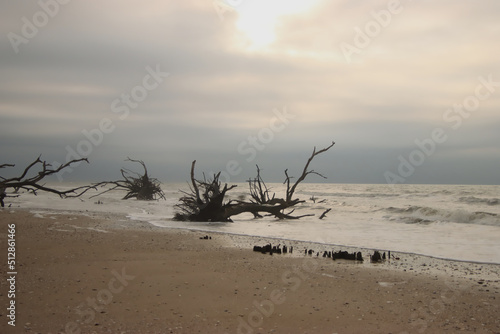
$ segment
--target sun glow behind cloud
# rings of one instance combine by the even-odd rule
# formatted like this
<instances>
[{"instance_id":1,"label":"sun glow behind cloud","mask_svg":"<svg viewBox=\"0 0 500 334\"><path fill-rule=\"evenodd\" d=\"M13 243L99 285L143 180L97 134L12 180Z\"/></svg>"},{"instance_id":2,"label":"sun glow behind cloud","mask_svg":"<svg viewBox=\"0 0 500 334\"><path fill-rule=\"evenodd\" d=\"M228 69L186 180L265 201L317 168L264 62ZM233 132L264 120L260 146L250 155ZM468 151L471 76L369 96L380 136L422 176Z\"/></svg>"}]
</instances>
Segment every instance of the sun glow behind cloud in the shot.
<instances>
[{"instance_id":1,"label":"sun glow behind cloud","mask_svg":"<svg viewBox=\"0 0 500 334\"><path fill-rule=\"evenodd\" d=\"M238 11L237 29L244 34L247 39L242 47L247 51L262 51L267 49L272 43L276 41L276 29L279 24L280 18L288 15L305 14L320 2L320 0L266 0L254 0L245 2L233 7Z\"/></svg>"},{"instance_id":2,"label":"sun glow behind cloud","mask_svg":"<svg viewBox=\"0 0 500 334\"><path fill-rule=\"evenodd\" d=\"M50 151L56 161L65 159L67 145L74 149L85 137L81 131L97 129L102 118L110 118L117 129L103 137L102 145L95 147L90 158L95 163L106 160L113 164L127 156L156 161L166 170L179 169L179 181L183 181L186 161L211 159L213 170L225 168L225 159L240 159L238 144L268 127L275 108L281 110L285 107L295 117L286 130L276 134L254 162L273 167L276 152L295 156L333 139L337 142L334 159L346 166L345 179L341 174L337 180L364 182L385 182L383 168L397 168L399 154L407 155L415 148L414 139L427 139L434 128L448 128L454 124L442 119L445 111L472 95L480 77L492 76L495 83L500 81L498 55L500 1L485 0L480 7L473 3L444 0L438 3L426 1L403 1L403 10L348 62L340 47L341 43L355 44L357 26L361 29L374 19L372 12L387 10L388 0L364 2L348 0L330 1L322 0L235 0L159 2L144 3L136 0L110 0L98 9L87 2L77 2L65 7L27 44L20 45L20 55L14 52L8 38L1 40L0 79L0 138L3 161L8 162ZM449 169L461 164L463 173L454 177L455 182L484 182L488 177L498 183L494 168L500 161L489 148L499 142L498 132L494 125L499 123L500 90L495 86L495 92L455 130L448 130L449 140L429 159ZM146 66L157 66L173 74L123 119L109 107L113 101L142 83ZM30 18L41 9L36 2L27 7L17 2L1 3L0 31L22 34L22 16ZM436 180L426 162L409 182L427 182L427 175ZM360 163L375 166L369 175L356 173ZM477 164L490 166L491 173L475 172ZM451 164L444 153L456 150ZM172 159L180 163L172 168Z\"/></svg>"}]
</instances>

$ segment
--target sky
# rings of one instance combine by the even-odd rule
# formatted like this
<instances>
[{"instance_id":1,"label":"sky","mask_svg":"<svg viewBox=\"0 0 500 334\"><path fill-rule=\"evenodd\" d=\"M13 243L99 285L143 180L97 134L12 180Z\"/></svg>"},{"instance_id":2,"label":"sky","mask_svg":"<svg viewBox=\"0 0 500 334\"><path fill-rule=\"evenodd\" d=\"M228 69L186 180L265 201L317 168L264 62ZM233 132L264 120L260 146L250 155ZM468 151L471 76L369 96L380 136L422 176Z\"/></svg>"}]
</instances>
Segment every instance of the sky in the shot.
<instances>
[{"instance_id":1,"label":"sky","mask_svg":"<svg viewBox=\"0 0 500 334\"><path fill-rule=\"evenodd\" d=\"M355 183L500 184L500 61L500 2L496 0L472 1L392 0L388 1L266 0L147 1L113 0L100 2L77 0L43 0L35 1L3 1L0 6L0 163L16 163L16 168L2 169L0 175L17 174L38 156L55 166L76 158L88 158L90 164L80 164L57 176L58 181L95 180L116 180L122 167L140 170L138 165L123 161L128 157L145 161L151 175L167 183L188 181L191 162L195 159L198 177L220 171L224 182L240 182L256 175L257 164L265 181L283 182L285 169L297 177L315 146L318 150L336 142L330 150L315 158L310 167L326 176L326 180L310 174L309 182Z\"/></svg>"}]
</instances>

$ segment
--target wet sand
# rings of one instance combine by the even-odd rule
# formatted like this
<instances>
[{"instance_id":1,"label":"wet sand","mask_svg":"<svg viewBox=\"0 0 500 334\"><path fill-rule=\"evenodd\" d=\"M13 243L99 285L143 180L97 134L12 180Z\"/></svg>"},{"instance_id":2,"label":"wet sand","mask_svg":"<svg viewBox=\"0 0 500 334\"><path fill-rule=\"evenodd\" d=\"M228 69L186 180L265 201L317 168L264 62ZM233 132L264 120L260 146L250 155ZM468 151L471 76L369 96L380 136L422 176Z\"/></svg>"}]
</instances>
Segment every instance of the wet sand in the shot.
<instances>
[{"instance_id":1,"label":"wet sand","mask_svg":"<svg viewBox=\"0 0 500 334\"><path fill-rule=\"evenodd\" d=\"M1 299L0 333L405 333L500 333L500 286L497 267L419 259L404 254L389 264L360 264L353 261L337 260L306 256L297 247L293 255L265 255L252 251L250 247L235 247L234 237L210 233L211 240L199 239L207 233L164 229L112 215L33 213L28 211L4 209L0 211L0 242L2 250L0 295ZM8 326L9 283L7 279L7 224L16 224L16 327ZM247 238L247 244L262 244L264 240Z\"/></svg>"}]
</instances>

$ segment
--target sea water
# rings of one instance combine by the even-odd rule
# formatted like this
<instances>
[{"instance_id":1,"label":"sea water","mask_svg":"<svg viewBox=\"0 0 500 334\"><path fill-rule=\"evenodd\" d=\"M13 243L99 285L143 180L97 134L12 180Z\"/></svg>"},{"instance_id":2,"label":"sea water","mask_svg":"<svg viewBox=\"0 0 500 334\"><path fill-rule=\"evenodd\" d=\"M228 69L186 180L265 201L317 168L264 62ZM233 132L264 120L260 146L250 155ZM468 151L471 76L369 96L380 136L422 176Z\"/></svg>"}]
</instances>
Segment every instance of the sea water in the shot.
<instances>
[{"instance_id":1,"label":"sea water","mask_svg":"<svg viewBox=\"0 0 500 334\"><path fill-rule=\"evenodd\" d=\"M137 220L146 221L156 226L204 231L277 238L346 246L413 253L447 259L500 264L500 186L470 185L403 185L321 184L301 183L297 189L294 196L306 202L297 205L293 215L315 214L295 220L278 220L272 217L256 219L250 213L233 217L234 223L218 223L180 222L171 220L176 211L175 206L182 194L179 190L188 191L188 184L163 184L166 200L153 201L121 200L125 193L117 191L90 198L96 192L90 192L79 198L59 199L57 195L42 192L37 196L23 193L17 198L7 198L7 204L33 210L52 210L84 213L93 212L124 214L128 217L127 224L133 225ZM228 193L228 199L248 198L248 184L240 184ZM281 184L268 184L272 192L276 192L277 196L284 196L285 187ZM61 189L76 185L62 184L52 184ZM318 219L326 209L332 209L322 220Z\"/></svg>"}]
</instances>

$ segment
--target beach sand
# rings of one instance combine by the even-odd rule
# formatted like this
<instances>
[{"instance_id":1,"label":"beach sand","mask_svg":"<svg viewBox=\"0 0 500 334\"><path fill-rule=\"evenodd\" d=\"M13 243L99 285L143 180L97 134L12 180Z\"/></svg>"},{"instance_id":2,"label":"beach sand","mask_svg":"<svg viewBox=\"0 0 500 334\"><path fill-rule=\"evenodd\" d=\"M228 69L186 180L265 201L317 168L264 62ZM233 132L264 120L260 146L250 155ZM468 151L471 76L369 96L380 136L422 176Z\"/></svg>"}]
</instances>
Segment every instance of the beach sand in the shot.
<instances>
[{"instance_id":1,"label":"beach sand","mask_svg":"<svg viewBox=\"0 0 500 334\"><path fill-rule=\"evenodd\" d=\"M500 283L490 276L497 266L489 266L489 276L481 280L481 266L471 266L472 279L467 277L467 263L463 274L418 270L403 256L392 264L360 264L350 261L303 256L298 249L291 255L264 255L247 248L230 247L230 237L212 233L209 240L200 239L205 233L158 228L146 223L128 221L125 217L71 213L50 213L34 214L28 211L5 209L0 212L1 275L0 294L1 300L0 333L399 333L500 333ZM16 327L8 326L9 285L7 279L7 224L16 224Z\"/></svg>"}]
</instances>

